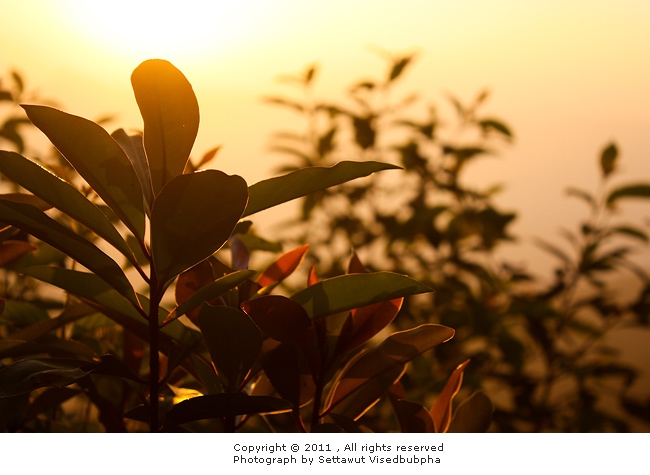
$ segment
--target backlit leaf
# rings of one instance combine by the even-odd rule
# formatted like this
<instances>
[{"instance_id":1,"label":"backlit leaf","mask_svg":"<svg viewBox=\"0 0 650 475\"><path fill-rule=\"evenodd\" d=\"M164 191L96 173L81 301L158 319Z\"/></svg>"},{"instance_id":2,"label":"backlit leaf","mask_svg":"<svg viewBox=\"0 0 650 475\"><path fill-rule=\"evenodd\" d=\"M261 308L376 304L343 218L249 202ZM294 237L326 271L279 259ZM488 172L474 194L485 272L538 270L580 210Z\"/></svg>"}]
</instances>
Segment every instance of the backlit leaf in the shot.
<instances>
[{"instance_id":1,"label":"backlit leaf","mask_svg":"<svg viewBox=\"0 0 650 475\"><path fill-rule=\"evenodd\" d=\"M145 217L142 188L132 164L118 143L100 126L92 121L45 106L25 105L23 107L31 121L46 134L52 143L113 211L140 240L144 240Z\"/></svg>"},{"instance_id":2,"label":"backlit leaf","mask_svg":"<svg viewBox=\"0 0 650 475\"><path fill-rule=\"evenodd\" d=\"M150 169L154 195L158 195L166 184L175 177L183 173L198 131L199 123L199 109L197 100L191 85L183 74L168 61L153 59L142 62L132 73L131 80L135 95L144 123L144 146Z\"/></svg>"},{"instance_id":3,"label":"backlit leaf","mask_svg":"<svg viewBox=\"0 0 650 475\"><path fill-rule=\"evenodd\" d=\"M369 162L341 162L331 167L310 167L297 170L285 175L261 181L249 187L249 202L245 212L244 217L312 193L362 177L367 176L375 172L392 169L400 169L400 167L385 163L368 161Z\"/></svg>"},{"instance_id":4,"label":"backlit leaf","mask_svg":"<svg viewBox=\"0 0 650 475\"><path fill-rule=\"evenodd\" d=\"M305 358L296 345L283 343L265 354L261 364L265 373L280 396L288 401L290 401L295 409L306 403L313 398L315 386Z\"/></svg>"},{"instance_id":5,"label":"backlit leaf","mask_svg":"<svg viewBox=\"0 0 650 475\"><path fill-rule=\"evenodd\" d=\"M300 264L303 260L309 248L309 245L304 245L284 254L278 258L257 278L257 282L260 286L265 287L272 284L280 282L289 276Z\"/></svg>"},{"instance_id":6,"label":"backlit leaf","mask_svg":"<svg viewBox=\"0 0 650 475\"><path fill-rule=\"evenodd\" d=\"M25 241L6 240L0 244L0 267L4 267L11 262L19 258L28 253L35 251L38 248L34 245Z\"/></svg>"},{"instance_id":7,"label":"backlit leaf","mask_svg":"<svg viewBox=\"0 0 650 475\"><path fill-rule=\"evenodd\" d=\"M301 304L311 318L316 318L377 303L417 294L432 292L430 288L404 275L388 272L377 272L365 274L350 274L323 280L300 291L290 298Z\"/></svg>"},{"instance_id":8,"label":"backlit leaf","mask_svg":"<svg viewBox=\"0 0 650 475\"><path fill-rule=\"evenodd\" d=\"M239 176L230 176L215 170L207 170L174 177L156 198L152 211L151 228L151 242L153 262L159 282L166 283L187 269L207 258L215 252L226 242L245 209L248 197L246 182Z\"/></svg>"},{"instance_id":9,"label":"backlit leaf","mask_svg":"<svg viewBox=\"0 0 650 475\"><path fill-rule=\"evenodd\" d=\"M435 425L435 432L442 433L446 432L451 421L452 413L452 401L460 389L462 383L464 371L470 360L466 360L457 367L449 378L442 391L436 400L430 411L431 417Z\"/></svg>"},{"instance_id":10,"label":"backlit leaf","mask_svg":"<svg viewBox=\"0 0 650 475\"><path fill-rule=\"evenodd\" d=\"M449 433L482 433L487 431L491 423L492 415L494 408L488 396L481 392L477 392L457 407L453 418L447 431Z\"/></svg>"},{"instance_id":11,"label":"backlit leaf","mask_svg":"<svg viewBox=\"0 0 650 475\"><path fill-rule=\"evenodd\" d=\"M198 315L198 323L200 327L213 363L226 392L236 392L248 374L262 347L262 334L248 316L240 310L222 306L212 306L204 303Z\"/></svg>"},{"instance_id":12,"label":"backlit leaf","mask_svg":"<svg viewBox=\"0 0 650 475\"><path fill-rule=\"evenodd\" d=\"M142 188L144 195L145 202L150 213L151 207L153 203L153 192L151 180L151 176L149 166L144 148L142 135L138 134L134 135L129 135L122 129L118 129L111 134L129 158L133 166Z\"/></svg>"},{"instance_id":13,"label":"backlit leaf","mask_svg":"<svg viewBox=\"0 0 650 475\"><path fill-rule=\"evenodd\" d=\"M333 408L372 380L385 374L391 374L401 370L403 366L414 358L453 337L454 330L445 326L434 324L426 324L409 330L394 333L378 346L367 351L346 365L334 386L328 398L328 408Z\"/></svg>"}]
</instances>

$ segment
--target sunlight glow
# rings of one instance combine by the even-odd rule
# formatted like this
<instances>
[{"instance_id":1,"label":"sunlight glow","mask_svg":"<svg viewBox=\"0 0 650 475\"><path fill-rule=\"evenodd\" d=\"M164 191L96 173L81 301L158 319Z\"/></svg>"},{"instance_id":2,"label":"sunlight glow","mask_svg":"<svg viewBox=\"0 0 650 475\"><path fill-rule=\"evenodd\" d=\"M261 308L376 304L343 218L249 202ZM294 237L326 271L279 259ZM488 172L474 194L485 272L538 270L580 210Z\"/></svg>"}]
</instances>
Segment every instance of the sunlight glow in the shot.
<instances>
[{"instance_id":1,"label":"sunlight glow","mask_svg":"<svg viewBox=\"0 0 650 475\"><path fill-rule=\"evenodd\" d=\"M61 4L66 10L66 16L83 37L97 43L102 47L129 58L156 57L194 59L199 59L210 53L229 50L238 42L250 37L259 41L259 25L268 7L261 0L248 0L240 2L189 0L178 2L147 0L113 0L109 2L65 0Z\"/></svg>"}]
</instances>

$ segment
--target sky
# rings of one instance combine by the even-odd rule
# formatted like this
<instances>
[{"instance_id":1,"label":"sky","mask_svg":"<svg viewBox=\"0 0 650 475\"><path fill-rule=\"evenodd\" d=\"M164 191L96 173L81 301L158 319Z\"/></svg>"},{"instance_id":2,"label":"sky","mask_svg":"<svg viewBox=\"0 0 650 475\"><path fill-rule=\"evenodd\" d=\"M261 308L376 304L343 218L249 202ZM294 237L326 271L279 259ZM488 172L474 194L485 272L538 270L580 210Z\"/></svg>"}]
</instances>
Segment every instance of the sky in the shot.
<instances>
[{"instance_id":1,"label":"sky","mask_svg":"<svg viewBox=\"0 0 650 475\"><path fill-rule=\"evenodd\" d=\"M650 3L646 0L533 0L522 2L511 0L337 0L323 1L273 0L153 2L132 0L96 1L68 0L0 0L0 74L16 68L25 76L28 87L57 102L65 111L93 119L109 114L116 116L115 127L142 128L129 80L132 70L143 60L154 57L168 59L183 71L194 87L201 109L201 124L194 157L221 143L223 147L214 166L228 173L239 173L250 183L269 177L282 157L269 152L270 135L288 115L262 102L264 96L288 92L277 81L278 74L298 72L315 62L320 68L316 94L333 99L341 98L343 89L355 80L384 74L385 65L374 51L378 48L397 54L417 51L416 61L400 83L400 92L417 92L423 97L439 103L449 91L467 103L484 87L493 92L485 111L504 119L515 132L516 141L496 158L484 160L471 169L469 178L479 184L505 183L505 190L496 200L505 209L520 211L514 229L521 243L506 250L516 262L536 261L543 271L553 264L532 243L534 236L557 242L559 228L572 226L588 213L581 202L565 198L567 185L593 190L598 186L597 156L605 144L615 140L621 153L620 183L650 179ZM636 220L650 215L642 205L632 203L621 210Z\"/></svg>"}]
</instances>

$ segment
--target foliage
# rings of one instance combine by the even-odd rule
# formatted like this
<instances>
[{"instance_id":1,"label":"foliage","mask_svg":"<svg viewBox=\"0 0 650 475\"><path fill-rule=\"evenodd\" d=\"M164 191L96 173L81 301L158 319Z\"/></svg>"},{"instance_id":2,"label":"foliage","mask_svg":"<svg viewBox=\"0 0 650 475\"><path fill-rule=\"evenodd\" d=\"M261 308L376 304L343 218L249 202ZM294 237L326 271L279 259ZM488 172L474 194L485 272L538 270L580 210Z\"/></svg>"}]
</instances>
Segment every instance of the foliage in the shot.
<instances>
[{"instance_id":1,"label":"foliage","mask_svg":"<svg viewBox=\"0 0 650 475\"><path fill-rule=\"evenodd\" d=\"M199 105L186 76L165 60L148 60L137 67L130 78L144 122L144 134L130 135L120 128L110 135L100 124L44 105L22 105L30 121L47 136L67 165L51 169L22 156L22 141L13 140L18 151L0 151L0 172L21 191L0 196L0 255L6 283L39 281L16 292L7 284L0 319L0 426L4 431L125 430L175 431L354 431L373 430L359 419L382 398L392 403L400 429L407 431L486 430L493 406L478 392L452 414L452 401L458 391L467 362L450 372L449 384L429 410L406 399L399 382L410 361L453 337L454 329L433 322L384 333L407 296L426 294L432 289L398 272L366 272L355 253L344 275L320 280L312 270L305 287L289 296L272 292L298 268L309 248L305 245L285 253L259 272L249 269L251 253L277 248L250 232L251 222L242 219L281 203L395 166L375 161L343 162L331 167L302 169L248 186L244 179L211 169L199 170L217 151L209 151L196 165L188 159L199 127Z\"/></svg>"},{"instance_id":2,"label":"foliage","mask_svg":"<svg viewBox=\"0 0 650 475\"><path fill-rule=\"evenodd\" d=\"M304 197L300 217L291 223L289 239L310 243L317 266L324 275L341 273L348 248L353 247L369 268L405 272L434 289L436 293L407 300L394 324L398 329L433 322L456 328L455 340L436 349L433 363L444 374L471 357L465 376L470 387L486 392L496 404L493 431L626 431L631 420L649 423L650 401L633 401L628 394L639 370L622 363L605 339L613 328L648 326L648 301L650 282L647 272L635 263L634 244L647 245L648 233L640 226L618 222L614 211L619 202L650 196L649 182L620 186L610 183L618 168L618 150L615 144L606 145L599 159L602 181L596 193L572 188L567 193L586 202L590 215L575 231L563 233L572 247L571 252L549 242L537 242L559 262L550 285L498 257L501 243L515 241L510 228L517 214L501 210L494 201L499 186L477 189L466 184L466 170L480 159L492 155L513 140L513 132L503 121L482 112L488 93L483 92L467 105L451 95L448 99L452 114L440 115L438 109L411 95L395 101L396 84L414 59L412 55L390 57L385 79L357 81L348 89L345 102L321 100L313 93L317 70L310 66L303 74L287 77L298 98L280 96L267 98L268 102L299 113L305 124L302 132L280 131L274 137L273 150L293 157L283 170L307 166L326 166L348 156L397 164L404 168L403 174L377 177ZM427 368L415 369L402 381L410 394L420 398L440 392L444 382L431 379ZM618 298L622 278L635 278L641 290L629 300ZM614 408L605 407L603 401L615 400Z\"/></svg>"}]
</instances>

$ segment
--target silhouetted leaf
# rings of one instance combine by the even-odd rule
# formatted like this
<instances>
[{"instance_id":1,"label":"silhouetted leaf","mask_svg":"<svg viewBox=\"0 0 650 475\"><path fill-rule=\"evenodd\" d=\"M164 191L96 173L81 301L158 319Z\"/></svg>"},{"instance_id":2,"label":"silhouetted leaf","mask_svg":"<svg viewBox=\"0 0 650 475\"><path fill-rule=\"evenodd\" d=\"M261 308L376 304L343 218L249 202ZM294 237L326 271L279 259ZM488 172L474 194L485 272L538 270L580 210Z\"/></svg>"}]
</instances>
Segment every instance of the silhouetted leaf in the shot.
<instances>
[{"instance_id":1,"label":"silhouetted leaf","mask_svg":"<svg viewBox=\"0 0 650 475\"><path fill-rule=\"evenodd\" d=\"M143 195L141 186L132 164L118 143L100 126L89 120L62 112L56 109L44 106L24 105L23 107L31 121L46 134L52 143L104 201L136 236L143 242L145 225Z\"/></svg>"},{"instance_id":2,"label":"silhouetted leaf","mask_svg":"<svg viewBox=\"0 0 650 475\"><path fill-rule=\"evenodd\" d=\"M360 147L365 150L374 146L376 137L375 123L374 125L375 118L374 116L360 117L352 115L352 119L355 132L355 140Z\"/></svg>"},{"instance_id":3,"label":"silhouetted leaf","mask_svg":"<svg viewBox=\"0 0 650 475\"><path fill-rule=\"evenodd\" d=\"M488 132L492 130L496 131L504 135L508 139L512 139L513 135L509 127L502 122L494 119L484 119L478 121L478 125L483 129L484 133Z\"/></svg>"},{"instance_id":4,"label":"silhouetted leaf","mask_svg":"<svg viewBox=\"0 0 650 475\"><path fill-rule=\"evenodd\" d=\"M650 198L650 185L646 184L638 184L634 185L623 186L618 188L612 191L608 196L606 202L609 207L613 206L616 202L622 198Z\"/></svg>"},{"instance_id":5,"label":"silhouetted leaf","mask_svg":"<svg viewBox=\"0 0 650 475\"><path fill-rule=\"evenodd\" d=\"M213 254L226 242L245 209L248 197L245 180L238 176L230 176L213 169L174 177L156 198L152 211L151 228L151 243L153 263L159 282L167 283L179 274Z\"/></svg>"},{"instance_id":6,"label":"silhouetted leaf","mask_svg":"<svg viewBox=\"0 0 650 475\"><path fill-rule=\"evenodd\" d=\"M385 163L368 161L369 162L347 162L343 161L331 167L312 167L300 169L285 175L261 181L249 187L249 202L243 217L248 216L258 212L315 192L384 170L395 169L400 169L400 167Z\"/></svg>"},{"instance_id":7,"label":"silhouetted leaf","mask_svg":"<svg viewBox=\"0 0 650 475\"><path fill-rule=\"evenodd\" d=\"M164 425L165 427L178 425L198 420L227 417L248 414L261 414L287 410L291 408L291 404L284 400L266 396L250 396L240 393L225 393L200 396L185 400L174 406L166 415Z\"/></svg>"},{"instance_id":8,"label":"silhouetted leaf","mask_svg":"<svg viewBox=\"0 0 650 475\"><path fill-rule=\"evenodd\" d=\"M469 363L468 359L457 367L447 381L443 389L436 400L430 411L431 418L434 423L435 428L435 432L442 433L446 432L451 421L452 415L452 405L453 399L460 389L462 382L465 368Z\"/></svg>"},{"instance_id":9,"label":"silhouetted leaf","mask_svg":"<svg viewBox=\"0 0 650 475\"><path fill-rule=\"evenodd\" d=\"M350 274L323 280L300 291L292 296L291 299L301 304L305 309L310 318L316 318L377 303L417 294L432 292L430 288L406 276L389 272L378 272L365 274Z\"/></svg>"},{"instance_id":10,"label":"silhouetted leaf","mask_svg":"<svg viewBox=\"0 0 650 475\"><path fill-rule=\"evenodd\" d=\"M296 345L292 344L282 343L265 354L262 360L262 366L266 375L275 389L281 397L291 402L294 409L295 409L306 403L313 398L315 388L314 381L305 358Z\"/></svg>"},{"instance_id":11,"label":"silhouetted leaf","mask_svg":"<svg viewBox=\"0 0 650 475\"><path fill-rule=\"evenodd\" d=\"M601 151L600 164L602 173L605 178L609 176L616 168L616 162L618 155L618 150L615 144L613 143L603 149L602 153Z\"/></svg>"},{"instance_id":12,"label":"silhouetted leaf","mask_svg":"<svg viewBox=\"0 0 650 475\"><path fill-rule=\"evenodd\" d=\"M609 230L609 234L619 234L638 239L646 243L650 240L646 232L638 228L630 226L617 226L619 227L614 227Z\"/></svg>"},{"instance_id":13,"label":"silhouetted leaf","mask_svg":"<svg viewBox=\"0 0 650 475\"><path fill-rule=\"evenodd\" d=\"M144 123L144 145L151 174L154 196L158 195L166 184L175 177L183 173L198 131L199 123L199 109L197 100L191 85L182 73L167 61L154 59L142 62L132 73L131 80L135 95Z\"/></svg>"},{"instance_id":14,"label":"silhouetted leaf","mask_svg":"<svg viewBox=\"0 0 650 475\"><path fill-rule=\"evenodd\" d=\"M31 205L0 200L0 221L9 223L17 227L60 250L102 278L118 292L129 300L134 305L139 305L134 290L119 265L90 242L76 234Z\"/></svg>"},{"instance_id":15,"label":"silhouetted leaf","mask_svg":"<svg viewBox=\"0 0 650 475\"><path fill-rule=\"evenodd\" d=\"M80 368L90 364L86 361L59 359L38 359L34 358L19 361L0 370L0 398L6 398L28 393L35 389L48 386L54 386L58 387L67 386L90 373Z\"/></svg>"},{"instance_id":16,"label":"silhouetted leaf","mask_svg":"<svg viewBox=\"0 0 650 475\"><path fill-rule=\"evenodd\" d=\"M483 392L477 392L470 397L457 407L454 412L454 416L447 431L449 433L483 433L487 431L491 423L492 415L494 408L489 398Z\"/></svg>"},{"instance_id":17,"label":"silhouetted leaf","mask_svg":"<svg viewBox=\"0 0 650 475\"><path fill-rule=\"evenodd\" d=\"M407 65L412 61L413 57L414 56L410 55L399 58L395 59L392 64L390 74L389 72L388 82L391 82L398 78L402 73Z\"/></svg>"},{"instance_id":18,"label":"silhouetted leaf","mask_svg":"<svg viewBox=\"0 0 650 475\"><path fill-rule=\"evenodd\" d=\"M39 165L16 153L0 151L0 170L4 175L69 216L86 226L116 248L133 264L138 265L132 251L119 233L113 226L107 217L91 202L87 199L74 187Z\"/></svg>"},{"instance_id":19,"label":"silhouetted leaf","mask_svg":"<svg viewBox=\"0 0 650 475\"><path fill-rule=\"evenodd\" d=\"M402 433L431 433L436 432L435 430L434 423L428 411L421 405L417 403L405 400L397 400L394 405Z\"/></svg>"},{"instance_id":20,"label":"silhouetted leaf","mask_svg":"<svg viewBox=\"0 0 650 475\"><path fill-rule=\"evenodd\" d=\"M203 304L198 315L198 323L200 327L213 363L226 392L236 392L248 374L262 347L262 334L248 316L240 310L222 306L212 306L208 304Z\"/></svg>"}]
</instances>

